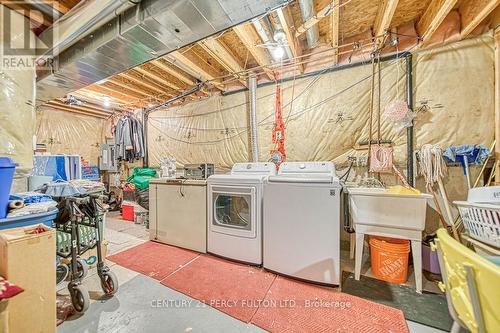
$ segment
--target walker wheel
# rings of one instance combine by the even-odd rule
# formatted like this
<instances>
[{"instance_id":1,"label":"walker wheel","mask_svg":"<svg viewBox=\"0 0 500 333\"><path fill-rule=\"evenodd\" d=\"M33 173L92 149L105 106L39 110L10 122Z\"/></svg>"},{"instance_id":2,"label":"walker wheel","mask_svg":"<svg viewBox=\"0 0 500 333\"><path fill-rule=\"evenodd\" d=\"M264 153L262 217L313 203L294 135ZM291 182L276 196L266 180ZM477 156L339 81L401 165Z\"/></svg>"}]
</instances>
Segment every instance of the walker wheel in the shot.
<instances>
[{"instance_id":1,"label":"walker wheel","mask_svg":"<svg viewBox=\"0 0 500 333\"><path fill-rule=\"evenodd\" d=\"M56 271L56 284L58 284L64 281L69 275L70 269L68 265L66 264L61 264L57 266Z\"/></svg>"},{"instance_id":2,"label":"walker wheel","mask_svg":"<svg viewBox=\"0 0 500 333\"><path fill-rule=\"evenodd\" d=\"M81 259L77 259L77 274L76 278L81 279L85 278L87 275L89 268L88 264L83 260Z\"/></svg>"},{"instance_id":3,"label":"walker wheel","mask_svg":"<svg viewBox=\"0 0 500 333\"><path fill-rule=\"evenodd\" d=\"M102 289L106 295L111 296L115 294L118 290L118 280L116 276L113 272L109 271L108 272L104 272L101 277L101 285Z\"/></svg>"},{"instance_id":4,"label":"walker wheel","mask_svg":"<svg viewBox=\"0 0 500 333\"><path fill-rule=\"evenodd\" d=\"M90 304L90 298L89 293L85 286L81 285L77 285L73 286L69 286L72 304L76 312L80 313L84 313L88 308Z\"/></svg>"}]
</instances>

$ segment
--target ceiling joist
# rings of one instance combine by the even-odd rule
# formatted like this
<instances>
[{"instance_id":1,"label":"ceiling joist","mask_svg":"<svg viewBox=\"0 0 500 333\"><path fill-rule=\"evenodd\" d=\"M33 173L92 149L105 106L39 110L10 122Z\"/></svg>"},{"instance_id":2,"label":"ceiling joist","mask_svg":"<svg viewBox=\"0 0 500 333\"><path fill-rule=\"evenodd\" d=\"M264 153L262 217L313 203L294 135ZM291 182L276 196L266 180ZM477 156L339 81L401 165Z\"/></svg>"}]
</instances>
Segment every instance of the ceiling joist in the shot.
<instances>
[{"instance_id":1,"label":"ceiling joist","mask_svg":"<svg viewBox=\"0 0 500 333\"><path fill-rule=\"evenodd\" d=\"M157 59L150 62L155 66L156 66L162 70L175 77L185 83L189 86L193 86L196 85L196 81L192 80L188 75L180 72L180 70L176 70L170 66L172 65L164 63L162 59Z\"/></svg>"},{"instance_id":2,"label":"ceiling joist","mask_svg":"<svg viewBox=\"0 0 500 333\"><path fill-rule=\"evenodd\" d=\"M334 9L332 5L332 3L330 3L318 11L315 15L312 16L299 27L298 27L294 36L299 37L316 24L321 20L329 15ZM339 7L335 8L338 10Z\"/></svg>"},{"instance_id":3,"label":"ceiling joist","mask_svg":"<svg viewBox=\"0 0 500 333\"><path fill-rule=\"evenodd\" d=\"M338 64L339 56L339 49L340 27L340 0L333 0L334 13L332 13L331 24L331 42L333 50L333 61L334 65Z\"/></svg>"},{"instance_id":4,"label":"ceiling joist","mask_svg":"<svg viewBox=\"0 0 500 333\"><path fill-rule=\"evenodd\" d=\"M229 72L235 74L235 75L240 83L247 87L247 83L244 79L240 78L238 74L234 73L240 73L244 72L244 68L239 62L234 54L229 50L220 42L214 38L209 38L200 42L199 45L217 61L221 65Z\"/></svg>"},{"instance_id":5,"label":"ceiling joist","mask_svg":"<svg viewBox=\"0 0 500 333\"><path fill-rule=\"evenodd\" d=\"M169 54L170 57L186 66L196 73L198 77L201 81L208 81L220 90L224 91L224 86L215 80L215 77L209 73L200 65L191 60L179 51L174 51Z\"/></svg>"},{"instance_id":6,"label":"ceiling joist","mask_svg":"<svg viewBox=\"0 0 500 333\"><path fill-rule=\"evenodd\" d=\"M416 25L417 31L421 39L420 47L425 46L429 41L434 33L438 28L449 13L454 7L458 0L432 0L422 16Z\"/></svg>"},{"instance_id":7,"label":"ceiling joist","mask_svg":"<svg viewBox=\"0 0 500 333\"><path fill-rule=\"evenodd\" d=\"M245 46L256 61L258 65L262 67L266 75L270 80L274 80L274 75L273 71L266 67L271 64L271 58L267 50L263 48L255 46L262 43L262 42L255 29L251 23L247 23L234 27L233 30Z\"/></svg>"},{"instance_id":8,"label":"ceiling joist","mask_svg":"<svg viewBox=\"0 0 500 333\"><path fill-rule=\"evenodd\" d=\"M500 5L500 0L477 0L475 1L464 1L459 8L459 11L461 15L461 38L467 37L479 24L485 20L488 16L496 7Z\"/></svg>"},{"instance_id":9,"label":"ceiling joist","mask_svg":"<svg viewBox=\"0 0 500 333\"><path fill-rule=\"evenodd\" d=\"M102 97L109 97L113 99L121 102L125 104L128 104L133 102L138 98L136 97L132 97L128 94L123 91L123 90L105 86L101 84L102 85L92 85L87 87L82 90L85 91L90 91L97 94L102 95L104 96Z\"/></svg>"},{"instance_id":10,"label":"ceiling joist","mask_svg":"<svg viewBox=\"0 0 500 333\"><path fill-rule=\"evenodd\" d=\"M161 95L168 95L173 96L170 92L163 88L161 88L153 84L148 82L149 77L145 75L144 74L142 78L138 78L133 75L132 74L133 71L128 71L130 72L123 73L119 75L130 81L135 85L144 87L151 91L153 91Z\"/></svg>"},{"instance_id":11,"label":"ceiling joist","mask_svg":"<svg viewBox=\"0 0 500 333\"><path fill-rule=\"evenodd\" d=\"M399 0L383 0L379 7L373 30L374 32L376 47L381 47L381 45L384 41L384 34L388 32L395 12L399 2Z\"/></svg>"},{"instance_id":12,"label":"ceiling joist","mask_svg":"<svg viewBox=\"0 0 500 333\"><path fill-rule=\"evenodd\" d=\"M67 105L63 103L56 101L52 101L48 103L43 106L48 107L60 110L79 114L96 117L105 118L109 117L111 114L111 112L101 111L97 111L95 110L73 105Z\"/></svg>"},{"instance_id":13,"label":"ceiling joist","mask_svg":"<svg viewBox=\"0 0 500 333\"><path fill-rule=\"evenodd\" d=\"M144 68L140 67L135 67L134 70L153 81L157 84L162 86L166 86L176 91L182 91L182 88L168 80L164 79L164 78L159 76L153 72Z\"/></svg>"},{"instance_id":14,"label":"ceiling joist","mask_svg":"<svg viewBox=\"0 0 500 333\"><path fill-rule=\"evenodd\" d=\"M296 59L302 56L302 50L301 46L294 33L295 29L289 6L284 8L277 9L277 15L281 25L284 31L291 51L294 58ZM301 74L304 72L304 65L299 61L298 67Z\"/></svg>"},{"instance_id":15,"label":"ceiling joist","mask_svg":"<svg viewBox=\"0 0 500 333\"><path fill-rule=\"evenodd\" d=\"M125 83L120 80L119 77L114 77L108 79L105 84L110 83L124 89L134 93L135 96L144 97L148 97L152 94L151 93L130 84ZM110 85L106 86L109 87L109 86Z\"/></svg>"}]
</instances>

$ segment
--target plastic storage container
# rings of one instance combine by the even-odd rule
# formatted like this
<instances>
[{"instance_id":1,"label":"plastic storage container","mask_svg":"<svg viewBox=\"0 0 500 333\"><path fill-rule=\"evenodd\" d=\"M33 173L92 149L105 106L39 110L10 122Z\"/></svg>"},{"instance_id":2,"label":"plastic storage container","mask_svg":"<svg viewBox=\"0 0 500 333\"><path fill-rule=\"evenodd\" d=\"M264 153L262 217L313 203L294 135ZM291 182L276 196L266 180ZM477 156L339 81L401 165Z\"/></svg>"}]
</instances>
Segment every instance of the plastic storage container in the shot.
<instances>
[{"instance_id":1,"label":"plastic storage container","mask_svg":"<svg viewBox=\"0 0 500 333\"><path fill-rule=\"evenodd\" d=\"M408 261L410 249L410 241L406 240L383 237L378 237L370 236L371 263L372 271L376 278L389 282L396 283L404 283L407 281L408 271Z\"/></svg>"},{"instance_id":2,"label":"plastic storage container","mask_svg":"<svg viewBox=\"0 0 500 333\"><path fill-rule=\"evenodd\" d=\"M4 219L7 215L8 206L10 189L11 189L14 173L16 165L10 158L6 157L0 157L0 219Z\"/></svg>"},{"instance_id":3,"label":"plastic storage container","mask_svg":"<svg viewBox=\"0 0 500 333\"><path fill-rule=\"evenodd\" d=\"M24 227L39 224L43 224L49 227L52 227L53 220L55 219L58 213L58 209L54 209L47 212L37 214L33 214L19 217L0 219L0 230L20 227Z\"/></svg>"},{"instance_id":4,"label":"plastic storage container","mask_svg":"<svg viewBox=\"0 0 500 333\"><path fill-rule=\"evenodd\" d=\"M432 251L430 247L425 244L422 244L422 266L423 270L427 271L434 274L441 274L437 253L436 251Z\"/></svg>"},{"instance_id":5,"label":"plastic storage container","mask_svg":"<svg viewBox=\"0 0 500 333\"><path fill-rule=\"evenodd\" d=\"M125 220L134 222L134 208L136 208L132 205L122 204L122 219Z\"/></svg>"}]
</instances>

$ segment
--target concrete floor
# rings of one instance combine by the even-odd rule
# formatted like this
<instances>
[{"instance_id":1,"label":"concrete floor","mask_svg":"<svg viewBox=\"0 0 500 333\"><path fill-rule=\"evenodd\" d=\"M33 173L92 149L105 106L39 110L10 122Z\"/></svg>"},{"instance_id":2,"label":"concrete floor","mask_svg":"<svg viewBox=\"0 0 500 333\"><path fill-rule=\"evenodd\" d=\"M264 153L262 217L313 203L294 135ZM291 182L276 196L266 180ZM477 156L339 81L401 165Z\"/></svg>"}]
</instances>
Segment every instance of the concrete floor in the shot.
<instances>
[{"instance_id":1,"label":"concrete floor","mask_svg":"<svg viewBox=\"0 0 500 333\"><path fill-rule=\"evenodd\" d=\"M107 299L103 297L99 281L95 271L91 271L84 282L90 292L91 302L89 310L82 316L74 315L58 327L58 333L130 332L263 332L260 328L240 321L185 295L160 284L156 280L118 265L108 262L113 272L117 275L120 285L118 292L113 298ZM142 226L133 223L120 220L116 213L110 213L106 222L105 239L109 242L108 249L108 255L118 252L145 242L149 239L148 231ZM442 331L416 323L408 321L408 326L411 333L437 333ZM64 285L59 287L58 298L66 298L68 293Z\"/></svg>"}]
</instances>

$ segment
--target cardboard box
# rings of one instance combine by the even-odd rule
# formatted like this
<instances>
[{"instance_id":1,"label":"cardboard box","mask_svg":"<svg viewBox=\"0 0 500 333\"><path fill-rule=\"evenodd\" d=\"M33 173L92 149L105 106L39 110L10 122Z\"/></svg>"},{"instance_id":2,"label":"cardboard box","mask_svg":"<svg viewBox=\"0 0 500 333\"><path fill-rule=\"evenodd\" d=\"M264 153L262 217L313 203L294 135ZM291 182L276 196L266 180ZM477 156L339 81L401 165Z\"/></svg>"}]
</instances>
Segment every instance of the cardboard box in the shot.
<instances>
[{"instance_id":1,"label":"cardboard box","mask_svg":"<svg viewBox=\"0 0 500 333\"><path fill-rule=\"evenodd\" d=\"M94 249L87 250L84 254L80 255L80 258L84 260L89 265L89 269L91 269L97 266L97 247L92 248ZM106 258L107 252L108 241L104 240L103 239L101 247L103 261ZM69 264L71 261L71 257L67 258L61 258L61 262L64 263Z\"/></svg>"},{"instance_id":2,"label":"cardboard box","mask_svg":"<svg viewBox=\"0 0 500 333\"><path fill-rule=\"evenodd\" d=\"M25 332L36 333L49 333L56 332L56 239L54 230L44 225L36 225L28 227L16 228L0 231L0 274L13 283L23 288L24 292L8 300L5 308L2 312L8 321L5 329L11 333ZM36 227L46 230L39 234L31 233Z\"/></svg>"}]
</instances>

